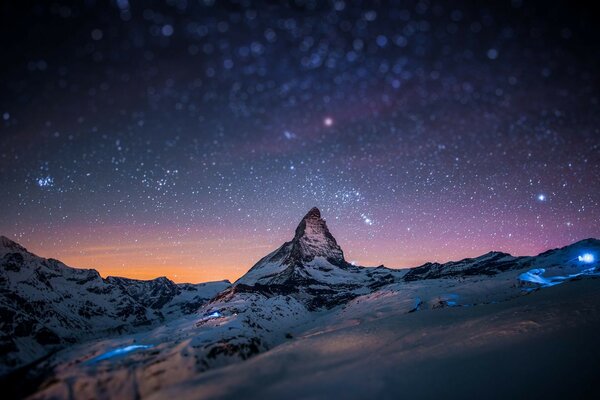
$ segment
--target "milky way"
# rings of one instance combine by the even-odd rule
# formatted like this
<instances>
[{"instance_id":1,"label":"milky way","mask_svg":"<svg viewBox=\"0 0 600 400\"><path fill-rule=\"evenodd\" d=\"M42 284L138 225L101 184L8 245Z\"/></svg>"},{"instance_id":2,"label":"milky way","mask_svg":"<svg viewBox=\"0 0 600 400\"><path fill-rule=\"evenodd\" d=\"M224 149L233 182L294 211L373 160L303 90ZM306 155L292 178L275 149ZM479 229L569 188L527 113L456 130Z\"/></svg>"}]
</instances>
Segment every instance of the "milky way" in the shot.
<instances>
[{"instance_id":1,"label":"milky way","mask_svg":"<svg viewBox=\"0 0 600 400\"><path fill-rule=\"evenodd\" d=\"M293 229L310 207L318 205L349 260L362 265L411 266L427 261L456 259L495 250L527 255L600 234L600 121L599 98L600 36L591 12L570 2L498 2L476 7L473 2L298 1L294 2L144 1L119 0L108 2L13 2L2 5L2 50L0 109L0 231L41 255L58 258L73 266L98 268L100 273L145 278L166 275L178 281L237 278L262 256L293 236Z\"/></svg>"}]
</instances>

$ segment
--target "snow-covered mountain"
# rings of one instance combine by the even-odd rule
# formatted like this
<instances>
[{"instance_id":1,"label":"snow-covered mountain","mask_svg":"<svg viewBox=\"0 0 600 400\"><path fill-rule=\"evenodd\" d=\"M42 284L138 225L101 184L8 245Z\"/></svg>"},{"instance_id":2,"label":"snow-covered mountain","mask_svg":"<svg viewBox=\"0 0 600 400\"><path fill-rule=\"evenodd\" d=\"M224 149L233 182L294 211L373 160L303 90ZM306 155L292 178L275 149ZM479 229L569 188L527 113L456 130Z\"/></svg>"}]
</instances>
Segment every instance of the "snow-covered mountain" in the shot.
<instances>
[{"instance_id":1,"label":"snow-covered mountain","mask_svg":"<svg viewBox=\"0 0 600 400\"><path fill-rule=\"evenodd\" d=\"M383 267L369 268L352 265L345 260L343 252L330 232L325 221L321 216L319 209L315 207L310 210L300 222L295 232L294 238L260 260L243 276L235 282L230 292L247 292L264 291L283 294L294 294L294 298L300 298L310 310L329 308L343 303L354 297L368 293L377 288L396 281L405 273Z\"/></svg>"},{"instance_id":2,"label":"snow-covered mountain","mask_svg":"<svg viewBox=\"0 0 600 400\"><path fill-rule=\"evenodd\" d=\"M336 271L336 273L344 275L352 266L345 261L343 252L329 231L325 221L317 208L312 208L301 221L296 229L294 238L263 258L256 264L240 279L235 283L250 285L258 283L263 284L307 283L316 282L325 278L316 271Z\"/></svg>"},{"instance_id":3,"label":"snow-covered mountain","mask_svg":"<svg viewBox=\"0 0 600 400\"><path fill-rule=\"evenodd\" d=\"M204 303L229 286L229 282L214 282L196 285L186 284L176 284L164 277L146 281L114 277L102 278L96 270L71 268L57 260L41 258L29 252L25 248L4 236L0 236L0 355L0 374L38 359L55 350L86 339L108 336L143 329L195 311Z\"/></svg>"},{"instance_id":4,"label":"snow-covered mountain","mask_svg":"<svg viewBox=\"0 0 600 400\"><path fill-rule=\"evenodd\" d=\"M419 396L394 385L397 381L410 388L428 387L428 380L436 380L438 389L459 397L460 389L474 386L471 377L483 373L477 365L491 365L489 382L496 382L499 375L526 386L523 393L540 393L546 387L534 379L559 379L555 372L541 367L520 375L512 372L516 365L526 365L532 359L546 357L543 346L535 355L529 355L527 346L539 346L547 341L560 341L564 351L578 351L577 340L564 342L563 335L589 334L600 326L600 290L599 271L600 240L589 239L531 257L517 257L497 252L445 264L430 263L408 270L360 267L349 264L316 207L301 220L293 238L255 264L246 274L230 286L225 283L197 302L184 295L187 287L162 279L146 282L117 278L77 278L84 283L61 291L64 300L56 300L55 309L81 306L80 293L95 284L108 292L90 302L104 304L112 291L122 297L109 310L113 316L128 305L142 311L124 313L127 327L165 318L162 324L75 344L37 363L28 373L27 380L34 382L32 399L101 398L320 398L338 396L349 398ZM84 274L62 265L59 276L46 277L54 289L46 289L43 279L36 280L37 294L60 290L57 281ZM516 361L500 373L493 372L505 354L510 354ZM3 276L14 270L13 256L3 257ZM11 253L29 254L12 241ZM566 356L556 362L571 368L572 359ZM579 378L589 375L591 360L585 371L576 371ZM504 385L496 393L509 396ZM3 280L2 287L16 278L12 276ZM347 377L367 376L369 381ZM476 357L466 364L462 360L466 357ZM22 396L20 386L11 389ZM3 298L3 309L10 298ZM65 294L74 290L74 298ZM448 375L448 382L438 377Z\"/></svg>"}]
</instances>

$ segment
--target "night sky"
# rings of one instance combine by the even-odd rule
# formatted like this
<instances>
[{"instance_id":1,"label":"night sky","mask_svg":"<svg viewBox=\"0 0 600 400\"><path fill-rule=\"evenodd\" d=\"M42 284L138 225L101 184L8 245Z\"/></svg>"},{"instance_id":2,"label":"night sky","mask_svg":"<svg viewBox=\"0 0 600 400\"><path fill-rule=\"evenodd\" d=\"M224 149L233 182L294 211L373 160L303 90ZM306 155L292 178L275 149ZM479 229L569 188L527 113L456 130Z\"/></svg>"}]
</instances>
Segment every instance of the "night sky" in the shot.
<instances>
[{"instance_id":1,"label":"night sky","mask_svg":"<svg viewBox=\"0 0 600 400\"><path fill-rule=\"evenodd\" d=\"M97 268L101 274L147 279L164 275L179 282L238 278L261 257L293 237L293 230L310 207L318 206L350 262L371 266L403 267L480 255L494 249L518 255L533 254L581 239L600 236L600 38L597 15L572 1L423 2L329 1L78 1L8 1L1 4L0 157L0 232L40 255L59 259L72 266Z\"/></svg>"}]
</instances>

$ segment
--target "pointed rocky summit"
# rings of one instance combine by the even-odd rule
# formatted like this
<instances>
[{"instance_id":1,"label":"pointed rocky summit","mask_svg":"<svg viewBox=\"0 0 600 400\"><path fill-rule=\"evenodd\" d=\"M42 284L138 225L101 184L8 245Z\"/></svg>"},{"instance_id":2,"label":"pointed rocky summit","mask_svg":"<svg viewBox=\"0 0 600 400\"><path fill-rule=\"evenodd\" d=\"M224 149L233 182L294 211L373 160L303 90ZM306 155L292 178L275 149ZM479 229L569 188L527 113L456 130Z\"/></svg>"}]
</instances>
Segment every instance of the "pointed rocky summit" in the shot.
<instances>
[{"instance_id":1,"label":"pointed rocky summit","mask_svg":"<svg viewBox=\"0 0 600 400\"><path fill-rule=\"evenodd\" d=\"M334 265L340 265L345 263L343 252L329 231L325 221L321 216L319 209L314 206L302 220L296 229L288 261L296 261L307 262L311 261L316 257L322 257Z\"/></svg>"},{"instance_id":2,"label":"pointed rocky summit","mask_svg":"<svg viewBox=\"0 0 600 400\"><path fill-rule=\"evenodd\" d=\"M279 283L311 276L307 269L336 267L347 268L351 265L345 261L342 250L330 232L318 208L313 207L304 217L296 228L294 238L290 241L285 243L279 248L262 259L251 268L249 272L237 281L237 283L251 284L258 283Z\"/></svg>"}]
</instances>

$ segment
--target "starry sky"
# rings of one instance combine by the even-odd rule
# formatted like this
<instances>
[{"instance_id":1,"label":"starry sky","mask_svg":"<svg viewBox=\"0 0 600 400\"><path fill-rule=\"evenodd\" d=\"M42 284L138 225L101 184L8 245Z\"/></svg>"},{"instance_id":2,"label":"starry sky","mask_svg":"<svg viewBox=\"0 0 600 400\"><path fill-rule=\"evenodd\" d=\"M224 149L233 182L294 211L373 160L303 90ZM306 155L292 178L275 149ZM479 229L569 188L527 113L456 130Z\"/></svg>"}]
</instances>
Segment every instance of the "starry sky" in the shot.
<instances>
[{"instance_id":1,"label":"starry sky","mask_svg":"<svg viewBox=\"0 0 600 400\"><path fill-rule=\"evenodd\" d=\"M519 255L532 254L589 237L600 237L600 36L595 13L573 1L306 1L129 0L64 2L56 1L2 2L1 10L0 151L0 232L40 255L59 259L72 266L97 268L101 274L147 279L165 275L179 283L238 278L263 256L293 236L293 230L310 207L318 206L349 261L368 266L409 267L429 261L449 261L497 250Z\"/></svg>"}]
</instances>

